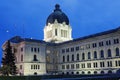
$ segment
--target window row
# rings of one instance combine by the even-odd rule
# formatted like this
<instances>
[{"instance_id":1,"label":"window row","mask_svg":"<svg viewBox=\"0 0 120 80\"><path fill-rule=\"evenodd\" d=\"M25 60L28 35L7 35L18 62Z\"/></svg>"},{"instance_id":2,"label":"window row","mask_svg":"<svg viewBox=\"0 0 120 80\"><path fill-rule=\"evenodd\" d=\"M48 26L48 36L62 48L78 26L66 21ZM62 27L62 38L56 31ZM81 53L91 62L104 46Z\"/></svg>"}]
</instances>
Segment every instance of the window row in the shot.
<instances>
[{"instance_id":1,"label":"window row","mask_svg":"<svg viewBox=\"0 0 120 80\"><path fill-rule=\"evenodd\" d=\"M102 62L97 63L99 62L88 63L84 64L86 63L76 64L72 64L62 65L62 69L73 69L86 68L95 68L102 67L100 68L105 67L112 67L113 66L113 62L111 61L106 61L108 62L100 61ZM114 62L116 63L114 64L116 67L120 67L120 60ZM98 67L98 65L99 65L99 66Z\"/></svg>"},{"instance_id":2,"label":"window row","mask_svg":"<svg viewBox=\"0 0 120 80\"><path fill-rule=\"evenodd\" d=\"M73 74L71 75L77 74L75 75L81 74L85 74L85 71L81 71L81 73L79 72L62 72L63 76L65 73L66 75ZM107 73L108 74L112 74L113 73L112 70L108 70ZM105 74L105 71L100 71L100 72L100 74L104 74ZM87 74L91 74L93 73L90 71L87 71ZM98 72L99 72L99 71L95 71L93 72L95 74L99 74Z\"/></svg>"},{"instance_id":3,"label":"window row","mask_svg":"<svg viewBox=\"0 0 120 80\"><path fill-rule=\"evenodd\" d=\"M88 54L82 53L80 57L80 55L78 52L75 56L75 54L70 55L72 56L68 55L64 56L63 54L62 58L62 62L76 61L79 61L81 57L81 61L82 60L85 60L86 56L87 56L87 59L86 60L88 60L92 59L93 56L93 59L100 59L105 58L105 54L104 50L100 50L99 54L98 55L97 51L94 51L93 54L90 52L86 53ZM107 58L109 58L113 57L112 54L112 53L111 49L108 49L107 52ZM116 58L118 56L120 56L120 53L119 48L116 48L115 50L115 54ZM97 56L99 55L99 57ZM76 59L76 60L75 61L75 59Z\"/></svg>"},{"instance_id":4,"label":"window row","mask_svg":"<svg viewBox=\"0 0 120 80\"><path fill-rule=\"evenodd\" d=\"M40 69L40 65L31 65L31 69Z\"/></svg>"},{"instance_id":5,"label":"window row","mask_svg":"<svg viewBox=\"0 0 120 80\"><path fill-rule=\"evenodd\" d=\"M107 40L106 43L102 41L97 44L98 43L92 43L91 45L89 44L86 45L86 47L82 46L78 46L64 49L62 49L62 53L68 52L72 52L80 50L84 50L85 48L88 49L92 47L93 48L97 47L97 46L101 47L105 45L108 45L106 46L111 45L111 40ZM119 39L117 38L113 40L113 44L118 44L119 43Z\"/></svg>"},{"instance_id":6,"label":"window row","mask_svg":"<svg viewBox=\"0 0 120 80\"><path fill-rule=\"evenodd\" d=\"M40 48L35 48L31 47L31 52L39 53L40 52Z\"/></svg>"}]
</instances>

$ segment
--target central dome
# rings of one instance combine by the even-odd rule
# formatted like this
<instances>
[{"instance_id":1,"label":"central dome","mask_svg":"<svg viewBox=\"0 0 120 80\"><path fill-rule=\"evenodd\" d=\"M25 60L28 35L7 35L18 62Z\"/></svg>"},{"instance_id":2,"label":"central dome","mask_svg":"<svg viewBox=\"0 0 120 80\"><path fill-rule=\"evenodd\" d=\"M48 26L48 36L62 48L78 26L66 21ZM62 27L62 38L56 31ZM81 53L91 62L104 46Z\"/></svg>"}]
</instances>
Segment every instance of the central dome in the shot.
<instances>
[{"instance_id":1,"label":"central dome","mask_svg":"<svg viewBox=\"0 0 120 80\"><path fill-rule=\"evenodd\" d=\"M62 23L65 22L68 26L69 24L69 20L65 13L62 12L58 3L57 5L56 3L54 12L49 15L47 19L46 25L48 25L48 23L52 23L51 24L55 22L56 19L58 23Z\"/></svg>"}]
</instances>

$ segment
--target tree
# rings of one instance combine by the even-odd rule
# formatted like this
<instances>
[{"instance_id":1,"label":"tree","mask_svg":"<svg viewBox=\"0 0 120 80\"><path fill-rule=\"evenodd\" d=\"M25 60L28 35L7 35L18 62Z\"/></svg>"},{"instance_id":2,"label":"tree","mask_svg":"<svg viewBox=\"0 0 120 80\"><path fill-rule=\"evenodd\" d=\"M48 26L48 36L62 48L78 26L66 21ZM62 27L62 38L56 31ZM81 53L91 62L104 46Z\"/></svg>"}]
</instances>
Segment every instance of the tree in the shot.
<instances>
[{"instance_id":1,"label":"tree","mask_svg":"<svg viewBox=\"0 0 120 80\"><path fill-rule=\"evenodd\" d=\"M12 54L12 48L10 44L10 42L8 39L7 44L7 45L4 51L4 54L2 60L2 67L1 71L3 75L8 75L6 76L12 75L16 75L17 73L17 69L16 71L17 68L15 64L15 56L13 52Z\"/></svg>"}]
</instances>

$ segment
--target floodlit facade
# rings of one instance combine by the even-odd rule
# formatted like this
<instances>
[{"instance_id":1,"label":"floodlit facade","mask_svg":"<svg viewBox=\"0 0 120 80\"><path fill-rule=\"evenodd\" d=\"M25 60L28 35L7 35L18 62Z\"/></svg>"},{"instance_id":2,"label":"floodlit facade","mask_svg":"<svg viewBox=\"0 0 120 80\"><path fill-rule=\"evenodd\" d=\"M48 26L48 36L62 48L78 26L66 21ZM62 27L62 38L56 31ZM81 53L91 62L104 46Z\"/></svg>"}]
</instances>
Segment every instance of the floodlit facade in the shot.
<instances>
[{"instance_id":1,"label":"floodlit facade","mask_svg":"<svg viewBox=\"0 0 120 80\"><path fill-rule=\"evenodd\" d=\"M54 12L50 14L47 20L46 25L44 28L44 41L42 40L30 39L26 38L22 38L18 36L16 36L10 39L12 50L16 57L16 65L18 70L18 74L21 75L37 75L56 74L77 74L75 75L82 74L106 74L119 73L120 71L120 28L113 29L108 31L106 31L83 37L76 39L72 39L72 29L70 25L68 17L63 13L58 4L56 4ZM2 47L3 49L4 50L7 43L5 42Z\"/></svg>"}]
</instances>

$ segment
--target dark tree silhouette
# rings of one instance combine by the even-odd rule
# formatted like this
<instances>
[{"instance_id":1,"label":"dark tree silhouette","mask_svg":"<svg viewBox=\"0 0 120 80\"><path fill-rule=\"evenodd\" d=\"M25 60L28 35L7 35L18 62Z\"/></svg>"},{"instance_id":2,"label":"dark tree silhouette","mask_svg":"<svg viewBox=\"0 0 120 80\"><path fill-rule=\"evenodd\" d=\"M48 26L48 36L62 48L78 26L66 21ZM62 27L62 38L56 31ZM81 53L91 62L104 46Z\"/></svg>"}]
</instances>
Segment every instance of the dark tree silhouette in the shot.
<instances>
[{"instance_id":1,"label":"dark tree silhouette","mask_svg":"<svg viewBox=\"0 0 120 80\"><path fill-rule=\"evenodd\" d=\"M1 71L3 75L8 75L6 76L12 75L16 75L17 73L17 69L16 71L17 68L15 64L15 56L13 52L12 54L12 48L10 44L10 42L8 39L7 45L4 51L4 54L2 60L2 66Z\"/></svg>"}]
</instances>

